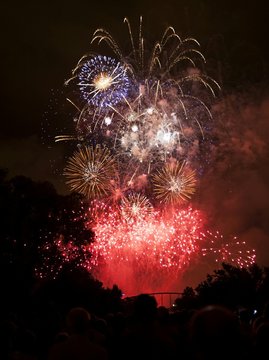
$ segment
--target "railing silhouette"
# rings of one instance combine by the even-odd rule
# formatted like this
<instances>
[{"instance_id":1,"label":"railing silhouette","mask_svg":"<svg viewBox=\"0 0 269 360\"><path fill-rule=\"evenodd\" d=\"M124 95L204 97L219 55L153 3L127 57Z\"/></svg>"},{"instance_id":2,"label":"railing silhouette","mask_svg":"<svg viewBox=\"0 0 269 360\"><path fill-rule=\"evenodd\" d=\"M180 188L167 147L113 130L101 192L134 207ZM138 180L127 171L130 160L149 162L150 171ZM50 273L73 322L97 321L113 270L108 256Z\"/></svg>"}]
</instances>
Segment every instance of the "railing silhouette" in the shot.
<instances>
[{"instance_id":1,"label":"railing silhouette","mask_svg":"<svg viewBox=\"0 0 269 360\"><path fill-rule=\"evenodd\" d=\"M153 293L147 293L147 294L155 297L158 304L158 306L164 306L172 309L175 299L182 295L182 293L178 292L155 292ZM130 299L134 299L139 295L135 295L127 298L126 299L132 300Z\"/></svg>"},{"instance_id":2,"label":"railing silhouette","mask_svg":"<svg viewBox=\"0 0 269 360\"><path fill-rule=\"evenodd\" d=\"M175 292L157 292L153 293L149 293L149 295L151 295L155 297L159 306L161 306L172 307L176 298L178 298L183 293Z\"/></svg>"}]
</instances>

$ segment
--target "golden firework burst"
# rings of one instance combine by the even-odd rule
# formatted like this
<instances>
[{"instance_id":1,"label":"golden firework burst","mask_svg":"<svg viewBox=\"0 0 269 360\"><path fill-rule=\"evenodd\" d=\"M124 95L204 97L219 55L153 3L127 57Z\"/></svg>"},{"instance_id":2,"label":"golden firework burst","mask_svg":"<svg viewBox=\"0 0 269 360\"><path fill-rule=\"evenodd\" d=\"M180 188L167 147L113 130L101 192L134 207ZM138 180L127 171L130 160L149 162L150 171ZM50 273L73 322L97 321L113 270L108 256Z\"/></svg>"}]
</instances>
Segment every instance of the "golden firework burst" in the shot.
<instances>
[{"instance_id":1,"label":"golden firework burst","mask_svg":"<svg viewBox=\"0 0 269 360\"><path fill-rule=\"evenodd\" d=\"M71 190L82 194L88 198L92 199L95 198L100 198L109 194L112 189L112 181L116 175L116 163L114 157L112 156L107 148L102 148L98 145L95 147L83 146L70 157L65 168L64 173L67 179L66 183L70 186Z\"/></svg>"},{"instance_id":2,"label":"golden firework burst","mask_svg":"<svg viewBox=\"0 0 269 360\"><path fill-rule=\"evenodd\" d=\"M128 221L138 220L142 220L153 212L153 208L150 202L147 197L143 195L138 193L139 194L132 194L122 198L121 207L121 212L124 218Z\"/></svg>"},{"instance_id":3,"label":"golden firework burst","mask_svg":"<svg viewBox=\"0 0 269 360\"><path fill-rule=\"evenodd\" d=\"M196 183L195 172L187 167L185 162L180 162L176 161L167 164L152 177L153 191L156 197L160 202L165 203L177 204L178 202L189 200L195 191Z\"/></svg>"}]
</instances>

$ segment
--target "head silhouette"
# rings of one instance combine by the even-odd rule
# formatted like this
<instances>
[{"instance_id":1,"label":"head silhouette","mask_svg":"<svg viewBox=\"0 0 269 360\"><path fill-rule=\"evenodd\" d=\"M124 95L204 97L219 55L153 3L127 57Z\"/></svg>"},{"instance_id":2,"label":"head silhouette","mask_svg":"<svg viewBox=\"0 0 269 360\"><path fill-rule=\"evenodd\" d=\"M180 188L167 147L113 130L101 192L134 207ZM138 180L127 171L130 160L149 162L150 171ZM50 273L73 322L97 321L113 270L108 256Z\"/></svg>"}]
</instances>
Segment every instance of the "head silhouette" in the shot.
<instances>
[{"instance_id":1,"label":"head silhouette","mask_svg":"<svg viewBox=\"0 0 269 360\"><path fill-rule=\"evenodd\" d=\"M154 296L147 294L141 294L136 297L134 304L134 316L138 319L144 320L151 321L155 319L157 315L157 302Z\"/></svg>"},{"instance_id":2,"label":"head silhouette","mask_svg":"<svg viewBox=\"0 0 269 360\"><path fill-rule=\"evenodd\" d=\"M195 358L204 359L211 359L215 358L222 359L227 358L232 359L239 358L238 354L240 346L240 324L235 314L227 308L221 306L211 305L198 310L192 317L190 323L189 331L191 348L195 355Z\"/></svg>"},{"instance_id":3,"label":"head silhouette","mask_svg":"<svg viewBox=\"0 0 269 360\"><path fill-rule=\"evenodd\" d=\"M89 327L89 322L90 324L91 317L87 310L84 310L86 309L79 307L75 307L77 308L72 308L67 315L66 321L67 323L68 328L71 333L75 333L77 334L86 332Z\"/></svg>"}]
</instances>

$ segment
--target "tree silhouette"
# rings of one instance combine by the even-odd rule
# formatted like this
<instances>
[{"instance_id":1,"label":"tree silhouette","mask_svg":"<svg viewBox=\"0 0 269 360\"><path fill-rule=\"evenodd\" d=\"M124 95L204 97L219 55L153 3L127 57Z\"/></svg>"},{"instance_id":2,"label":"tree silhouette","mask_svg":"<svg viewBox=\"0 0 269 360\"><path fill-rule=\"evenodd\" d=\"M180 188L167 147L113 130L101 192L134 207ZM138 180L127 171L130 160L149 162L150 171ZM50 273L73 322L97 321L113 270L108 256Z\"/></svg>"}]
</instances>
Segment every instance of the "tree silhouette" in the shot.
<instances>
[{"instance_id":1,"label":"tree silhouette","mask_svg":"<svg viewBox=\"0 0 269 360\"><path fill-rule=\"evenodd\" d=\"M213 271L213 274L208 274L205 280L200 283L195 289L188 287L184 290L181 296L175 302L178 308L196 308L210 304L216 304L225 306L235 310L242 308L255 309L262 308L269 299L269 269L260 267L256 264L253 265L247 268L240 268L227 263L222 263L222 268Z\"/></svg>"},{"instance_id":2,"label":"tree silhouette","mask_svg":"<svg viewBox=\"0 0 269 360\"><path fill-rule=\"evenodd\" d=\"M35 269L42 265L43 258L42 249L47 242L53 243L55 236L61 234L66 242L72 240L78 247L82 244L92 241L94 234L85 228L85 219L81 216L82 201L80 196L76 194L65 196L60 196L49 182L36 182L24 176L17 176L7 180L8 171L0 168L0 211L2 222L0 233L0 277L2 294L1 298L7 308L12 310L25 311L35 304L41 303L39 294L43 293L45 302L66 308L75 305L84 305L100 312L100 308L107 309L118 308L121 297L121 291L116 287L112 289L104 289L99 281L93 278L87 270L79 269L71 262L65 265L56 280L37 278ZM48 255L54 266L58 266L56 259L58 250L52 246Z\"/></svg>"}]
</instances>

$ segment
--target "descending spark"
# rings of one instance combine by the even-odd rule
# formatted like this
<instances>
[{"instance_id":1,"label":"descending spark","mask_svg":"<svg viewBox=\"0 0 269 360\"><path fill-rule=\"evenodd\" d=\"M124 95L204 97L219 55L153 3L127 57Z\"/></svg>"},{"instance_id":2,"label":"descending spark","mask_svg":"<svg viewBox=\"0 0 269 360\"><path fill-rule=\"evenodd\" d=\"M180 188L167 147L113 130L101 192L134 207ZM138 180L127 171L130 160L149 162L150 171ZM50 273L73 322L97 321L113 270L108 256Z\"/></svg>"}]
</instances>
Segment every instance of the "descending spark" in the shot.
<instances>
[{"instance_id":1,"label":"descending spark","mask_svg":"<svg viewBox=\"0 0 269 360\"><path fill-rule=\"evenodd\" d=\"M114 262L126 262L130 264L139 264L140 269L149 267L154 268L166 268L176 272L189 263L191 256L199 248L199 231L202 225L202 218L200 213L190 208L173 213L168 216L157 211L151 212L148 216L140 217L133 222L133 218L122 218L121 212L113 211L110 207L109 211L96 220L93 230L95 234L95 241L90 246L94 265L98 265L100 261L108 263Z\"/></svg>"},{"instance_id":2,"label":"descending spark","mask_svg":"<svg viewBox=\"0 0 269 360\"><path fill-rule=\"evenodd\" d=\"M161 40L157 41L153 44L151 49L145 49L145 40L143 36L142 25L142 17L140 17L139 34L138 43L136 46L132 28L129 21L126 17L123 21L127 24L131 47L131 53L127 58L119 45L110 32L102 28L97 29L94 33L91 42L93 43L97 41L98 43L105 42L113 51L118 58L128 63L129 68L141 78L155 79L159 74L159 78L167 78L171 77L171 71L177 67L180 64L185 67L190 65L195 69L197 57L200 61L205 62L205 58L199 49L200 45L196 39L192 38L187 38L182 40L171 26L166 29L163 34ZM202 80L205 86L206 82L202 76L195 76L195 80ZM213 80L214 86L219 88L218 84ZM207 76L207 80L212 80ZM208 83L207 87L211 87Z\"/></svg>"},{"instance_id":3,"label":"descending spark","mask_svg":"<svg viewBox=\"0 0 269 360\"><path fill-rule=\"evenodd\" d=\"M94 239L83 236L79 243L77 238L70 235L57 234L50 239L46 233L45 237L46 241L42 249L42 266L36 269L37 277L51 277L56 278L66 264L85 269L96 275L107 287L116 283L124 289L141 289L144 281L154 283L158 286L164 286L168 279L174 279L191 265L199 262L200 256L213 256L216 262L228 262L240 267L247 267L255 262L255 251L248 248L246 244L235 238L230 241L225 241L223 236L217 231L213 233L204 229L204 215L199 211L188 207L177 211L163 212L151 209L147 214L134 220L134 216L126 217L120 206L111 205L95 199L83 215L73 214L73 222L83 221L86 229L91 229L94 233Z\"/></svg>"},{"instance_id":4,"label":"descending spark","mask_svg":"<svg viewBox=\"0 0 269 360\"><path fill-rule=\"evenodd\" d=\"M89 270L92 268L91 261L91 255L88 250L86 245L76 245L73 240L69 239L66 240L62 234L61 234L52 241L47 241L42 248L42 263L41 267L35 269L36 276L40 278L49 277L56 279L59 274L64 267L65 264L72 264L72 266L79 267Z\"/></svg>"},{"instance_id":5,"label":"descending spark","mask_svg":"<svg viewBox=\"0 0 269 360\"><path fill-rule=\"evenodd\" d=\"M59 136L55 136L55 142L65 141L76 140L77 140L77 137L73 135L57 135Z\"/></svg>"},{"instance_id":6,"label":"descending spark","mask_svg":"<svg viewBox=\"0 0 269 360\"><path fill-rule=\"evenodd\" d=\"M160 277L160 271L173 276L184 269L194 257L199 248L199 238L203 223L203 218L200 212L189 207L176 213L167 214L151 209L144 196L129 197L128 202L135 201L140 203L139 213L144 213L144 217L135 218L131 216L127 216L123 208L108 204L101 201L94 200L84 216L79 217L85 220L85 228L90 228L94 233L94 241L85 239L79 243L77 239L70 235L57 234L48 239L48 234L44 235L47 240L42 248L42 267L36 270L36 275L40 277L48 276L57 277L64 265L69 263L95 273L105 267L132 267L134 272L134 283L136 277L151 276L154 272L156 277ZM78 215L73 214L75 223ZM114 282L118 280L115 276Z\"/></svg>"},{"instance_id":7,"label":"descending spark","mask_svg":"<svg viewBox=\"0 0 269 360\"><path fill-rule=\"evenodd\" d=\"M205 243L201 251L203 256L212 254L215 255L215 262L225 262L233 264L241 268L243 267L247 267L255 263L256 257L255 250L248 247L246 243L241 241L235 236L231 239L228 240L218 231L215 232L207 231L201 233L201 240Z\"/></svg>"}]
</instances>

